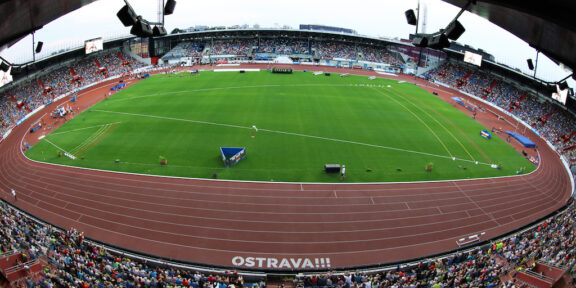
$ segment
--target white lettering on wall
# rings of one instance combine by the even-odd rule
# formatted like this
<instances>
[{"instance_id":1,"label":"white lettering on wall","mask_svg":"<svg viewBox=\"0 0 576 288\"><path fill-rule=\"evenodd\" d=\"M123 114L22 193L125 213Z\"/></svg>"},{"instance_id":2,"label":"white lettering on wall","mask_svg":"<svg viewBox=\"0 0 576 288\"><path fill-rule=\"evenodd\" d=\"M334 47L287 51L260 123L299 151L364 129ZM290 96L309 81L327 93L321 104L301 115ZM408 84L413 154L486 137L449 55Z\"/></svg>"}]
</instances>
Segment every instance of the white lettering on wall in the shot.
<instances>
[{"instance_id":1,"label":"white lettering on wall","mask_svg":"<svg viewBox=\"0 0 576 288\"><path fill-rule=\"evenodd\" d=\"M327 268L331 268L331 263L330 258L295 258L253 257L248 257L236 256L232 258L232 265L240 267L260 268L283 269L304 269Z\"/></svg>"}]
</instances>

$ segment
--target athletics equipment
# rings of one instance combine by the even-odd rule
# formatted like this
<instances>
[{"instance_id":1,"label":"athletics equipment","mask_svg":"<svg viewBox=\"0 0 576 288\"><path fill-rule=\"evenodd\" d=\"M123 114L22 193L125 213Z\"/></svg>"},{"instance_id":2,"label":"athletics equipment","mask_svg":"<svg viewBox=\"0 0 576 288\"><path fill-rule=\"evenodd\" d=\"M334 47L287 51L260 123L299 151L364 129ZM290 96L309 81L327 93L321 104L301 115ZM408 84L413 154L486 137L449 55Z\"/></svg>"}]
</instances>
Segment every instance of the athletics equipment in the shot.
<instances>
[{"instance_id":1,"label":"athletics equipment","mask_svg":"<svg viewBox=\"0 0 576 288\"><path fill-rule=\"evenodd\" d=\"M226 167L232 167L238 163L238 162L246 157L246 148L242 147L220 147L221 155L222 155L222 159Z\"/></svg>"},{"instance_id":2,"label":"athletics equipment","mask_svg":"<svg viewBox=\"0 0 576 288\"><path fill-rule=\"evenodd\" d=\"M279 68L273 67L272 69L272 73L283 74L291 74L293 73L293 69L291 68Z\"/></svg>"}]
</instances>

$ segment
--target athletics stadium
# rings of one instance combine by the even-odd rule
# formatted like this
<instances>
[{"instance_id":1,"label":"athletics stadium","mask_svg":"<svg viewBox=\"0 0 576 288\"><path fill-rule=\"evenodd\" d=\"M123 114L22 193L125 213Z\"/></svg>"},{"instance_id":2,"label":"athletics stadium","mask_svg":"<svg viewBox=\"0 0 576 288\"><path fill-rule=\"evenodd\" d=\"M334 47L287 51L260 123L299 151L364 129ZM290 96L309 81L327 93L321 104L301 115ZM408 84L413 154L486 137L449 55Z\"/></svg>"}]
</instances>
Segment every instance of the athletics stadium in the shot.
<instances>
[{"instance_id":1,"label":"athletics stadium","mask_svg":"<svg viewBox=\"0 0 576 288\"><path fill-rule=\"evenodd\" d=\"M167 31L163 25L178 6L174 1L158 1L158 20L139 17L128 0L117 13L119 29L130 30L132 35L114 39L88 39L81 45L21 64L2 57L1 69L12 77L0 90L2 97L2 139L0 143L3 231L0 270L4 287L23 285L85 287L158 287L213 286L328 287L416 285L420 287L492 287L508 285L539 287L571 287L575 240L572 166L576 161L576 99L568 83L572 76L547 82L495 61L489 52L456 42L465 29L458 20L461 13L475 13L506 29L557 63L573 68L576 64L571 52L576 35L569 13L574 5L554 0L549 6L559 13L525 8L520 2L445 0L462 11L435 33L414 33L401 40L367 36L348 28L304 24L299 27L198 26ZM7 48L50 22L93 1L10 1L1 2L0 44ZM420 19L411 11L406 11L407 26ZM538 60L528 59L529 68L538 70ZM43 44L37 40L32 47L39 54ZM549 32L543 37L535 30Z\"/></svg>"}]
</instances>

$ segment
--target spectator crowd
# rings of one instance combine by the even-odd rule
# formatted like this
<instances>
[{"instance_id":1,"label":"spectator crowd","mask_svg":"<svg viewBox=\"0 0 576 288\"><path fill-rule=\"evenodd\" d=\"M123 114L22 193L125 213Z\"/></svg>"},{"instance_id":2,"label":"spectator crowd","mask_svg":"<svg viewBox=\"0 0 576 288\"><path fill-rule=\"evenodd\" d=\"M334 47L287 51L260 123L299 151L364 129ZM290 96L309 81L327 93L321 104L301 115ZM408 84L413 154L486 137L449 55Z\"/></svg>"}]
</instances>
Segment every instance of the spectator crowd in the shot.
<instances>
[{"instance_id":1,"label":"spectator crowd","mask_svg":"<svg viewBox=\"0 0 576 288\"><path fill-rule=\"evenodd\" d=\"M378 288L391 287L395 288L406 287L431 287L435 288L468 287L527 287L522 283L513 281L515 274L524 270L530 270L533 263L538 262L569 270L570 276L574 276L573 266L576 260L576 239L574 223L576 215L576 207L572 200L563 212L527 230L502 239L496 240L467 252L459 252L439 258L427 259L413 265L398 265L396 268L377 273L348 272L344 273L327 273L303 276L295 279L295 286L300 287Z\"/></svg>"},{"instance_id":2,"label":"spectator crowd","mask_svg":"<svg viewBox=\"0 0 576 288\"><path fill-rule=\"evenodd\" d=\"M377 63L384 63L396 66L400 66L404 65L403 60L394 56L386 48L346 42L330 41L305 40L285 38L280 37L272 39L257 39L253 38L247 39L225 39L202 42L198 42L198 40L182 42L175 46L172 50L162 57L163 61L175 58L188 57L200 58L203 56L239 56L248 58L258 53L262 55L285 55L297 57L315 57L327 59L338 58L352 60L359 60Z\"/></svg>"},{"instance_id":3,"label":"spectator crowd","mask_svg":"<svg viewBox=\"0 0 576 288\"><path fill-rule=\"evenodd\" d=\"M30 287L183 287L206 288L266 288L265 278L253 278L247 281L235 271L227 271L220 273L202 273L193 269L149 262L110 252L104 247L84 238L84 234L74 229L62 230L40 222L2 202L0 204L0 252L21 251L27 260L42 259L46 262L44 271L36 275L30 275L20 281ZM576 238L574 225L576 207L572 200L562 212L531 228L467 251L458 252L442 257L427 259L411 265L401 265L375 273L347 272L330 272L302 275L294 279L294 287L328 288L441 287L513 287L515 273L529 268L536 261L567 269L574 275L573 267L576 256Z\"/></svg>"},{"instance_id":4,"label":"spectator crowd","mask_svg":"<svg viewBox=\"0 0 576 288\"><path fill-rule=\"evenodd\" d=\"M42 272L36 275L30 275L21 281L22 286L33 287L181 287L208 288L236 288L260 286L259 288L264 288L265 284L261 279L251 279L252 282L247 282L235 271L226 271L222 273L204 273L184 268L177 268L163 264L153 264L110 252L106 248L84 239L84 234L73 229L65 231L37 221L11 207L2 201L0 205L0 256L11 251L23 251L22 257L28 260L42 259L46 263Z\"/></svg>"},{"instance_id":5,"label":"spectator crowd","mask_svg":"<svg viewBox=\"0 0 576 288\"><path fill-rule=\"evenodd\" d=\"M217 288L264 287L266 282L248 283L237 273L208 274L173 266L152 264L109 252L106 248L84 239L83 234L73 229L64 231L37 221L3 203L0 208L0 252L24 251L29 259L46 259L47 263L44 273L25 280L30 287L178 287ZM529 269L532 262L537 261L572 269L576 258L574 226L576 207L571 201L565 211L530 229L466 252L460 252L443 257L424 260L416 265L400 265L396 268L377 273L346 272L302 276L295 279L295 286L314 287L362 288L384 287L511 287L512 276L520 269ZM450 62L446 63L422 75L428 79L441 82L491 102L528 123L555 146L570 161L576 161L576 138L573 134L576 130L576 120L570 113L482 70ZM2 134L30 111L51 102L53 97L102 80L108 77L128 73L143 65L118 51L111 51L70 64L3 89L5 95L0 102L0 130ZM399 64L398 60L383 49L366 46L335 42L310 42L275 39L259 40L237 39L215 41L211 43L184 42L178 47L184 55L201 55L207 46L214 55L247 54L254 46L261 53L291 54L316 52L321 57L356 59Z\"/></svg>"},{"instance_id":6,"label":"spectator crowd","mask_svg":"<svg viewBox=\"0 0 576 288\"><path fill-rule=\"evenodd\" d=\"M2 87L0 95L5 96L0 99L0 137L28 113L44 105L51 103L54 98L83 86L98 82L112 76L124 75L144 65L126 54L122 53L118 50L111 50L93 57L89 57L73 63L59 67L49 72L38 75L31 78L25 79L21 82Z\"/></svg>"},{"instance_id":7,"label":"spectator crowd","mask_svg":"<svg viewBox=\"0 0 576 288\"><path fill-rule=\"evenodd\" d=\"M576 119L569 111L559 108L557 104L542 99L524 90L518 86L513 85L481 69L473 68L456 63L447 62L425 73L423 77L430 80L444 83L460 90L484 99L509 112L530 125L543 137L553 144L558 151L572 164L576 164L576 134L576 123Z\"/></svg>"}]
</instances>

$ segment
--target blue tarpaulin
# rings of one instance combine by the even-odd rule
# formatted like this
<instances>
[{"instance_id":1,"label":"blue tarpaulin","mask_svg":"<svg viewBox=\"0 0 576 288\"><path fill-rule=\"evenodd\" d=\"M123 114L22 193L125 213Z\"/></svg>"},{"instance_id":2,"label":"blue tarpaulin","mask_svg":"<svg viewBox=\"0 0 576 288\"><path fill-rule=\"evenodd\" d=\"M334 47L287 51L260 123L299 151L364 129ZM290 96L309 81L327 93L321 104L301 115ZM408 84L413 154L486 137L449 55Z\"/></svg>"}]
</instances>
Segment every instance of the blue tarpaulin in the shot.
<instances>
[{"instance_id":1,"label":"blue tarpaulin","mask_svg":"<svg viewBox=\"0 0 576 288\"><path fill-rule=\"evenodd\" d=\"M471 106L466 104L463 99L462 99L458 97L452 97L450 98L466 108L472 111L475 111L475 108Z\"/></svg>"},{"instance_id":2,"label":"blue tarpaulin","mask_svg":"<svg viewBox=\"0 0 576 288\"><path fill-rule=\"evenodd\" d=\"M451 97L451 99L457 102L462 105L464 105L463 100L461 98L457 97Z\"/></svg>"},{"instance_id":3,"label":"blue tarpaulin","mask_svg":"<svg viewBox=\"0 0 576 288\"><path fill-rule=\"evenodd\" d=\"M123 83L116 85L110 88L111 92L112 91L120 90L126 86L126 83Z\"/></svg>"},{"instance_id":4,"label":"blue tarpaulin","mask_svg":"<svg viewBox=\"0 0 576 288\"><path fill-rule=\"evenodd\" d=\"M528 148L534 148L536 147L535 143L531 141L531 140L524 136L519 134L519 133L509 131L505 131L507 134L515 139L525 147Z\"/></svg>"}]
</instances>

